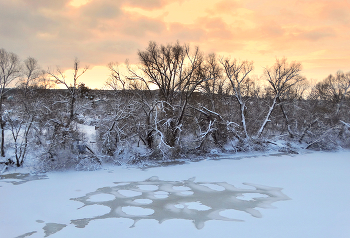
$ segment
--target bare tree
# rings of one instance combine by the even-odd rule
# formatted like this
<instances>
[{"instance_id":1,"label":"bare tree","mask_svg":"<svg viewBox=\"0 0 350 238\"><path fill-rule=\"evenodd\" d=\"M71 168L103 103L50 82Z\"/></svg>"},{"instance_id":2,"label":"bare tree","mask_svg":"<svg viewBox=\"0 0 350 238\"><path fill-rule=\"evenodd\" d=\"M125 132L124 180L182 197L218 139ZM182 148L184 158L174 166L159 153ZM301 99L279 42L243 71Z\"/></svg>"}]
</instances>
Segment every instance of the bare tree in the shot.
<instances>
[{"instance_id":1,"label":"bare tree","mask_svg":"<svg viewBox=\"0 0 350 238\"><path fill-rule=\"evenodd\" d=\"M57 72L56 74L50 71L47 71L47 72L57 84L62 84L65 86L69 93L69 100L68 104L69 112L69 116L68 121L66 126L68 127L70 123L74 120L75 114L75 103L77 99L78 93L78 80L89 68L90 67L86 66L82 69L80 69L79 60L76 58L74 61L74 70L73 77L71 81L71 83L67 82L66 77L63 72L60 68L57 68Z\"/></svg>"},{"instance_id":2,"label":"bare tree","mask_svg":"<svg viewBox=\"0 0 350 238\"><path fill-rule=\"evenodd\" d=\"M180 45L178 41L175 45L158 45L154 42L150 42L148 48L144 51L139 51L138 53L141 63L140 68L141 74L136 71L129 68L129 79L139 81L146 85L147 89L151 91L151 85L154 85L159 91L159 101L154 108L158 119L161 114L163 119L156 121L155 130L162 134L160 137L165 139L166 146L174 147L178 141L186 109L190 98L195 90L204 82L210 79L196 72L200 69L203 62L203 57L197 46L192 54L188 45ZM165 135L159 130L163 126Z\"/></svg>"},{"instance_id":3,"label":"bare tree","mask_svg":"<svg viewBox=\"0 0 350 238\"><path fill-rule=\"evenodd\" d=\"M129 88L129 81L120 73L118 63L111 62L108 65L110 72L109 78L105 82L106 87L114 92L114 97L106 99L105 106L108 106L108 114L101 116L98 129L99 135L99 143L102 153L111 156L115 156L115 152L119 149L120 153L127 140L135 136L132 130L136 122L133 114L135 113L138 104L135 102L133 92L127 91Z\"/></svg>"},{"instance_id":4,"label":"bare tree","mask_svg":"<svg viewBox=\"0 0 350 238\"><path fill-rule=\"evenodd\" d=\"M19 93L16 98L15 108L14 112L11 110L7 112L6 117L7 121L8 121L14 145L15 156L16 162L16 166L19 167L22 165L25 159L29 142L28 140L37 111L38 105L42 103L38 99L35 95L31 95L33 90L31 90L33 86L35 86L39 78L43 75L43 71L39 67L37 60L29 56L24 62L22 69L22 75L18 83Z\"/></svg>"},{"instance_id":5,"label":"bare tree","mask_svg":"<svg viewBox=\"0 0 350 238\"><path fill-rule=\"evenodd\" d=\"M43 155L43 161L47 161L44 163L49 163L55 157L62 161L73 159L72 162L75 158L75 157L66 156L66 158L61 158L61 156L64 151L70 155L80 153L79 148L79 141L82 140L83 135L79 132L77 124L77 111L76 104L79 97L79 84L78 79L90 68L87 66L81 69L79 60L76 58L74 61L72 78L68 79L62 70L58 66L55 72L48 70L47 73L51 80L58 84L63 85L66 89L64 94L54 95L60 99L54 99L53 103L47 108L48 116L45 126L47 127L47 138L50 142L45 150L46 151ZM61 105L66 105L67 112L57 112L57 110L62 110ZM76 158L81 159L78 154ZM65 162L63 162L63 163L65 167Z\"/></svg>"},{"instance_id":6,"label":"bare tree","mask_svg":"<svg viewBox=\"0 0 350 238\"><path fill-rule=\"evenodd\" d=\"M291 62L293 63L288 64L286 58L280 59L282 60L277 59L275 65L269 68L265 68L264 74L264 78L268 81L273 97L272 103L269 108L268 112L260 128L257 133L257 138L259 138L265 128L266 124L270 121L270 116L277 103L279 105L284 118L287 124L287 127L290 137L294 137L293 133L291 130L289 121L286 113L281 102L281 98L285 96L289 89L290 89L299 83L305 80L305 77L301 76L300 73L302 68L300 63L296 62Z\"/></svg>"},{"instance_id":7,"label":"bare tree","mask_svg":"<svg viewBox=\"0 0 350 238\"><path fill-rule=\"evenodd\" d=\"M30 87L37 86L38 82L39 84L39 79L43 76L45 72L41 70L38 63L36 59L32 57L28 57L25 61L24 59L24 64L22 70L23 75L22 76L19 82L19 83L18 87L24 90L25 93L28 93Z\"/></svg>"},{"instance_id":8,"label":"bare tree","mask_svg":"<svg viewBox=\"0 0 350 238\"><path fill-rule=\"evenodd\" d=\"M124 79L121 74L119 70L118 63L110 62L108 65L108 67L110 71L110 75L105 84L108 88L113 90L116 91L121 89L123 90L127 89L127 80Z\"/></svg>"},{"instance_id":9,"label":"bare tree","mask_svg":"<svg viewBox=\"0 0 350 238\"><path fill-rule=\"evenodd\" d=\"M317 84L316 85L313 91L314 97L324 100L327 100L332 102L336 104L336 108L335 115L337 116L339 113L345 98L350 96L350 72L346 73L341 72L343 71L338 71L336 75L337 76L330 75L325 79Z\"/></svg>"},{"instance_id":10,"label":"bare tree","mask_svg":"<svg viewBox=\"0 0 350 238\"><path fill-rule=\"evenodd\" d=\"M222 96L225 92L226 88L226 79L223 75L223 70L217 57L215 54L209 54L205 59L203 63L200 68L196 71L200 76L202 78L212 79L211 80L207 80L202 83L199 87L198 91L205 94L208 99L210 100L210 104L208 106L209 110L215 111L219 108L216 108L217 99L218 95Z\"/></svg>"},{"instance_id":11,"label":"bare tree","mask_svg":"<svg viewBox=\"0 0 350 238\"><path fill-rule=\"evenodd\" d=\"M113 90L115 93L115 98L107 101L114 103L115 112L117 116L107 117L100 121L104 124L99 128L102 134L102 143L105 148L101 151L110 155L111 155L115 152L117 145L121 140L121 135L127 135L119 129L123 120L126 119L133 123L126 123L129 125L124 125L124 130L127 126L129 132L135 130L138 137L148 148L153 148L154 144L154 139L153 135L154 131L152 124L153 124L152 114L154 110L156 103L147 99L151 98L154 95L150 89L148 84L143 81L126 77L121 74L117 63L112 62L107 65L110 71L110 75L105 84L107 88ZM142 111L144 117L140 116L134 116L138 110ZM126 61L129 71L135 73L130 67L128 61ZM109 129L105 129L107 124ZM129 136L133 136L132 132ZM128 118L133 117L132 120Z\"/></svg>"},{"instance_id":12,"label":"bare tree","mask_svg":"<svg viewBox=\"0 0 350 238\"><path fill-rule=\"evenodd\" d=\"M123 146L120 145L126 145L127 140L133 136L133 126L135 107L132 103L124 101L123 94L122 96L109 102L110 101L105 102L105 107L108 103L111 110L103 115L102 114L98 125L99 140L99 144L101 148L101 152L106 155L113 156L116 150L122 151Z\"/></svg>"},{"instance_id":13,"label":"bare tree","mask_svg":"<svg viewBox=\"0 0 350 238\"><path fill-rule=\"evenodd\" d=\"M339 103L337 104L336 115L338 115L342 107L342 105L345 99L350 96L350 72L346 73L346 74L340 71L338 72L337 73L337 86L339 93Z\"/></svg>"},{"instance_id":14,"label":"bare tree","mask_svg":"<svg viewBox=\"0 0 350 238\"><path fill-rule=\"evenodd\" d=\"M249 136L247 130L245 114L246 104L246 100L243 93L245 83L247 82L249 73L253 70L253 62L245 61L240 62L237 60L224 59L220 61L224 68L226 77L229 81L233 91L235 97L240 106L241 123L244 133L245 138L249 140Z\"/></svg>"},{"instance_id":15,"label":"bare tree","mask_svg":"<svg viewBox=\"0 0 350 238\"><path fill-rule=\"evenodd\" d=\"M4 143L4 132L5 122L3 116L3 110L2 106L5 99L5 96L9 89L8 90L9 85L19 78L21 75L21 63L18 56L12 52L8 52L4 49L0 49L0 116L1 138L1 143L0 147L2 157L5 157Z\"/></svg>"},{"instance_id":16,"label":"bare tree","mask_svg":"<svg viewBox=\"0 0 350 238\"><path fill-rule=\"evenodd\" d=\"M225 79L223 76L223 70L215 54L209 54L205 59L205 60L202 66L201 65L202 69L198 70L201 74L205 74L204 78L209 78L212 80L208 80L203 83L200 88L203 92L211 95L218 94L222 94L224 90L225 83Z\"/></svg>"},{"instance_id":17,"label":"bare tree","mask_svg":"<svg viewBox=\"0 0 350 238\"><path fill-rule=\"evenodd\" d=\"M17 167L20 167L23 163L27 154L27 152L29 141L28 142L30 132L34 121L34 116L26 113L26 109L20 112L18 111L13 112L9 110L6 114L6 119L10 127L10 129L12 137L14 144L15 159L15 163Z\"/></svg>"}]
</instances>

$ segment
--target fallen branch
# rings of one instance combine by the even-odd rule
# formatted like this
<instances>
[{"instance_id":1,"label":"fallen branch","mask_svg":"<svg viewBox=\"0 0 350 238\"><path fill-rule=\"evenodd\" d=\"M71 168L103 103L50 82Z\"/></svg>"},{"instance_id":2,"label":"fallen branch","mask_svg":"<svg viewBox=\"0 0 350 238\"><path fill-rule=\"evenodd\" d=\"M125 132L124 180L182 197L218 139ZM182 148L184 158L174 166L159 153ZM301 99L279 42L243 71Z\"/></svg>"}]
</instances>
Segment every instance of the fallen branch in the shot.
<instances>
[{"instance_id":1,"label":"fallen branch","mask_svg":"<svg viewBox=\"0 0 350 238\"><path fill-rule=\"evenodd\" d=\"M300 144L308 131L314 124L318 122L318 118L316 119L307 126L304 131L302 135L299 140L299 142Z\"/></svg>"},{"instance_id":2,"label":"fallen branch","mask_svg":"<svg viewBox=\"0 0 350 238\"><path fill-rule=\"evenodd\" d=\"M317 139L309 144L307 144L309 145L305 148L308 149L313 145L319 142L331 131L335 129L339 129L339 126L334 126L336 127L333 127L327 130Z\"/></svg>"},{"instance_id":3,"label":"fallen branch","mask_svg":"<svg viewBox=\"0 0 350 238\"><path fill-rule=\"evenodd\" d=\"M339 121L344 124L346 127L350 128L350 123L347 123L341 120Z\"/></svg>"}]
</instances>

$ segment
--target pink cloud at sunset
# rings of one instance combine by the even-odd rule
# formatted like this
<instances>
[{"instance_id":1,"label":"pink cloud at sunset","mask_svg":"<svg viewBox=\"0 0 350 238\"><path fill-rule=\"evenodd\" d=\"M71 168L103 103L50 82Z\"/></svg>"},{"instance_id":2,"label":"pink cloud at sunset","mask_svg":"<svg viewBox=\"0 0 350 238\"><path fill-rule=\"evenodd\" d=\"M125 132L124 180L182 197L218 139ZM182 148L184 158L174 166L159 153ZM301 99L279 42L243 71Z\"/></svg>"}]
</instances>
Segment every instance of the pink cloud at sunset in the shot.
<instances>
[{"instance_id":1,"label":"pink cloud at sunset","mask_svg":"<svg viewBox=\"0 0 350 238\"><path fill-rule=\"evenodd\" d=\"M0 47L13 52L24 58L31 56L37 59L43 68L60 66L66 69L72 66L74 57L78 57L83 65L88 64L93 72L81 79L91 87L102 87L108 73L106 66L111 61L122 63L127 59L133 64L138 63L137 51L145 49L151 40L162 44L173 43L177 41L199 47L206 54L215 52L218 56L226 56L254 61L256 75L261 74L263 67L273 64L276 58L286 57L290 60L300 61L304 69L304 75L311 79L322 79L339 70L350 71L350 2L345 0L291 0L283 1L261 0L212 0L208 1L198 0L180 0L176 1L164 0L56 0L0 0Z\"/></svg>"}]
</instances>

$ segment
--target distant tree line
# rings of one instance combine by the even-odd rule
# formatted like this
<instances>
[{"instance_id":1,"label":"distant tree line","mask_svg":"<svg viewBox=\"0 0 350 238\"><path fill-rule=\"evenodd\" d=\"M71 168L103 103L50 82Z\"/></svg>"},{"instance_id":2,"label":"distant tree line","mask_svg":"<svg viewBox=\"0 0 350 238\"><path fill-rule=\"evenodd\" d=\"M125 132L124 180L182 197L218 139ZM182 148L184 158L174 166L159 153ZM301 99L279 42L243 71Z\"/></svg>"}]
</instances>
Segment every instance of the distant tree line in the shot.
<instances>
[{"instance_id":1,"label":"distant tree line","mask_svg":"<svg viewBox=\"0 0 350 238\"><path fill-rule=\"evenodd\" d=\"M0 49L0 105L1 155L4 164L22 166L26 157L36 155L38 168L44 170L69 168L86 169L96 169L103 163L140 163L144 161L183 158L211 153L227 152L276 150L288 153L296 153L300 148L318 150L330 150L350 147L350 73L337 72L312 86L302 74L302 65L297 62L288 62L286 58L276 60L274 65L264 68L263 76L257 77L251 75L254 68L253 62L221 57L214 54L205 55L196 47L192 49L189 45L179 43L163 45L151 41L146 49L138 51L139 63L136 67L127 64L128 71L126 75L121 74L116 63L109 63L110 76L106 81L107 90L92 90L78 80L89 68L80 68L80 62L76 59L73 65L73 74L69 78L58 68L54 70L42 70L35 59L30 57L22 62L16 54ZM52 89L58 84L63 85L65 89Z\"/></svg>"}]
</instances>

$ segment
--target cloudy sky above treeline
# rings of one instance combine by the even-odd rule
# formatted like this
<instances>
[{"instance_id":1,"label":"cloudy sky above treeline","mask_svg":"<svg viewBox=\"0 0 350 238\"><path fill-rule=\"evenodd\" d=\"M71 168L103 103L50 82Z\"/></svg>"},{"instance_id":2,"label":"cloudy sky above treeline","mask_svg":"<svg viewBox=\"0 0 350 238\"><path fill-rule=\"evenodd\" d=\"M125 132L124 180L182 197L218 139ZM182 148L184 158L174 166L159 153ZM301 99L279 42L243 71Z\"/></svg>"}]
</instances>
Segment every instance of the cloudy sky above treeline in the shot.
<instances>
[{"instance_id":1,"label":"cloudy sky above treeline","mask_svg":"<svg viewBox=\"0 0 350 238\"><path fill-rule=\"evenodd\" d=\"M350 72L350 0L287 0L283 1L273 0L10 0L0 0L0 47L17 54L23 59L29 56L36 58L43 69L59 67L66 69L71 67L76 56L83 65L90 65L90 71L83 80L91 87L101 87L108 76L108 72L105 66L110 62L124 63L127 58L133 64L138 63L137 50L145 50L150 40L161 44L174 43L178 40L182 43L188 43L192 46L198 46L206 54L215 53L219 56L229 56L243 60L254 61L255 75L261 75L263 67L272 65L276 58L286 57L290 61L300 61L303 66L303 74L309 79L319 80L340 70Z\"/></svg>"}]
</instances>

